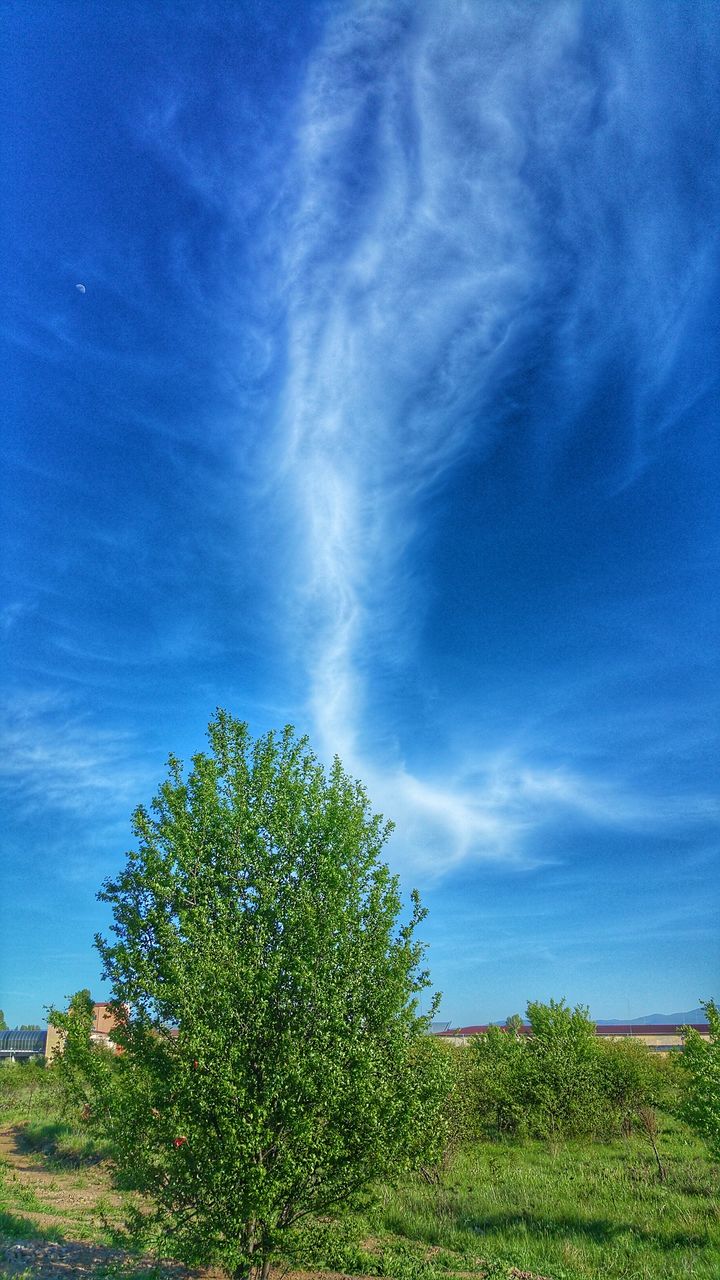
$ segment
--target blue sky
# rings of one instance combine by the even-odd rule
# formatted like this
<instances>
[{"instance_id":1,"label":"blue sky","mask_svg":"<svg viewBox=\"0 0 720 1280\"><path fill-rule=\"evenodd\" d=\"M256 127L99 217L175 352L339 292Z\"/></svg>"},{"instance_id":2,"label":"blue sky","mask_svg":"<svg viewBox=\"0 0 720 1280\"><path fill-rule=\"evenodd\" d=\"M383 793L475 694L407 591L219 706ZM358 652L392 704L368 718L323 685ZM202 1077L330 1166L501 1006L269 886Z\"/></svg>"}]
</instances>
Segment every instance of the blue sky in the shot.
<instances>
[{"instance_id":1,"label":"blue sky","mask_svg":"<svg viewBox=\"0 0 720 1280\"><path fill-rule=\"evenodd\" d=\"M10 193L4 204L2 628L6 709L1 764L4 851L0 877L0 1003L9 1021L30 1021L81 985L104 995L91 935L109 922L94 894L130 847L129 812L156 791L169 752L190 756L217 704L248 720L254 733L293 722L327 761L337 752L396 827L387 858L428 905L429 962L447 1020L500 1019L533 999L565 996L603 1017L689 1009L718 991L718 453L720 140L720 12L714 3L436 3L53 3L26 1L5 6L3 144Z\"/></svg>"}]
</instances>

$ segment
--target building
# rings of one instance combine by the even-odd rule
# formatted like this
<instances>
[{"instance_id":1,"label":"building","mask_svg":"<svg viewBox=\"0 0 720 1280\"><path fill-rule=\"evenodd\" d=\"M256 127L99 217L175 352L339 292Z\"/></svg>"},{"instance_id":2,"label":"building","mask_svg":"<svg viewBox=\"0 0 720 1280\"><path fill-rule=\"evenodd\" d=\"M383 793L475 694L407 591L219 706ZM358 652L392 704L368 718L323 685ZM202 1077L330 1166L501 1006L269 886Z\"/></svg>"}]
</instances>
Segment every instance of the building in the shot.
<instances>
[{"instance_id":1,"label":"building","mask_svg":"<svg viewBox=\"0 0 720 1280\"><path fill-rule=\"evenodd\" d=\"M34 1030L12 1029L0 1032L0 1060L21 1061L44 1058L50 1061L58 1053L62 1052L64 1041L64 1033L51 1025L45 1030L40 1029ZM113 1052L119 1051L110 1039L110 1033L117 1025L117 1019L107 1002L98 1002L93 1005L93 1022L90 1037L94 1043L104 1045Z\"/></svg>"},{"instance_id":2,"label":"building","mask_svg":"<svg viewBox=\"0 0 720 1280\"><path fill-rule=\"evenodd\" d=\"M681 1048L683 1043L682 1031L687 1024L619 1024L597 1025L594 1032L599 1038L616 1040L630 1038L640 1041L656 1052L665 1052ZM475 1036L485 1034L490 1029L487 1023L434 1032L440 1037L454 1044L466 1044ZM709 1024L690 1024L705 1040L709 1039ZM520 1035L531 1035L531 1029L526 1023L517 1028Z\"/></svg>"},{"instance_id":3,"label":"building","mask_svg":"<svg viewBox=\"0 0 720 1280\"><path fill-rule=\"evenodd\" d=\"M118 1025L118 1019L107 1002L101 1002L93 1004L93 1027L91 1033L91 1041L116 1050L109 1038L110 1034Z\"/></svg>"},{"instance_id":4,"label":"building","mask_svg":"<svg viewBox=\"0 0 720 1280\"><path fill-rule=\"evenodd\" d=\"M22 1062L34 1059L39 1059L45 1057L47 1032L40 1029L31 1030L15 1028L0 1031L0 1061L17 1061Z\"/></svg>"}]
</instances>

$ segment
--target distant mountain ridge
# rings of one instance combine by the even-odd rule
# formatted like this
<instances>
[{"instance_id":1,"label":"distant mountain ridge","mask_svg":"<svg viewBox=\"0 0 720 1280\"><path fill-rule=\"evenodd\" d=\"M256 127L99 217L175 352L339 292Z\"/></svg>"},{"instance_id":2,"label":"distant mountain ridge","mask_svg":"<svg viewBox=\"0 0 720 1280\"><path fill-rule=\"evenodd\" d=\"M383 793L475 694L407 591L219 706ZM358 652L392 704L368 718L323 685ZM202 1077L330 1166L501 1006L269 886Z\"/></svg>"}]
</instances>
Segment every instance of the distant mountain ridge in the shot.
<instances>
[{"instance_id":1,"label":"distant mountain ridge","mask_svg":"<svg viewBox=\"0 0 720 1280\"><path fill-rule=\"evenodd\" d=\"M665 1024L690 1024L704 1023L708 1020L702 1007L687 1012L668 1014L654 1014L628 1019L617 1018L609 1019L595 1019L596 1025L601 1026L608 1026L618 1024L628 1025Z\"/></svg>"}]
</instances>

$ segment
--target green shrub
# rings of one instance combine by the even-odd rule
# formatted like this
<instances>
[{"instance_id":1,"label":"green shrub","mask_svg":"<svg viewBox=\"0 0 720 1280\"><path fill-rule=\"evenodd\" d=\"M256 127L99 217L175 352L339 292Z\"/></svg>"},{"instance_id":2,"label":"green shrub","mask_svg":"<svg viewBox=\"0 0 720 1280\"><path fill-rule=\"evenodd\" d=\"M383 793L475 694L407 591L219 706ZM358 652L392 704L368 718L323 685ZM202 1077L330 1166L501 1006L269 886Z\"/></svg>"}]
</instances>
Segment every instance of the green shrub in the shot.
<instances>
[{"instance_id":1,"label":"green shrub","mask_svg":"<svg viewBox=\"0 0 720 1280\"><path fill-rule=\"evenodd\" d=\"M686 1079L686 1095L682 1108L683 1118L707 1143L716 1158L720 1160L720 1011L713 1000L703 1004L710 1028L710 1041L704 1040L698 1032L690 1028L686 1029L681 1063Z\"/></svg>"},{"instance_id":2,"label":"green shrub","mask_svg":"<svg viewBox=\"0 0 720 1280\"><path fill-rule=\"evenodd\" d=\"M599 1131L608 1136L620 1133L629 1134L636 1125L639 1114L643 1109L659 1107L665 1110L676 1110L678 1099L677 1074L676 1062L668 1060L668 1055L655 1053L642 1041L629 1038L600 1041L597 1063L600 1095L604 1119Z\"/></svg>"},{"instance_id":3,"label":"green shrub","mask_svg":"<svg viewBox=\"0 0 720 1280\"><path fill-rule=\"evenodd\" d=\"M652 1053L642 1041L599 1039L585 1007L569 1008L563 1000L546 1003L530 1002L526 1012L531 1034L521 1034L517 1024L489 1028L487 1033L474 1039L466 1051L468 1067L462 1085L467 1116L465 1127L469 1137L475 1134L565 1138L587 1136L608 1137L630 1132L644 1108L678 1109L678 1066Z\"/></svg>"},{"instance_id":4,"label":"green shrub","mask_svg":"<svg viewBox=\"0 0 720 1280\"><path fill-rule=\"evenodd\" d=\"M598 1068L599 1048L594 1025L583 1005L571 1010L563 1001L551 1001L547 1004L532 1001L527 1007L527 1017L532 1031L525 1043L522 1077L523 1092L533 1134L537 1136L567 1137L591 1133L599 1127L602 1110L602 1098Z\"/></svg>"},{"instance_id":5,"label":"green shrub","mask_svg":"<svg viewBox=\"0 0 720 1280\"><path fill-rule=\"evenodd\" d=\"M487 1135L520 1134L527 1128L527 1100L524 1087L524 1070L526 1047L522 1038L516 1033L491 1026L487 1033L474 1039L466 1051L470 1068L466 1096L474 1114L470 1129Z\"/></svg>"}]
</instances>

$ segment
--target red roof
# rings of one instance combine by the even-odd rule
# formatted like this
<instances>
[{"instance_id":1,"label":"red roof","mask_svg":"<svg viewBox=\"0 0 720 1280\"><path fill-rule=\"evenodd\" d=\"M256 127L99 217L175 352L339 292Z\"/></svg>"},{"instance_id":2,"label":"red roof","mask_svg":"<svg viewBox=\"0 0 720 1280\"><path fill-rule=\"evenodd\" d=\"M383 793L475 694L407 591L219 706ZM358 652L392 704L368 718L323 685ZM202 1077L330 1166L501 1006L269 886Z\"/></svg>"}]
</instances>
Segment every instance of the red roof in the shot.
<instances>
[{"instance_id":1,"label":"red roof","mask_svg":"<svg viewBox=\"0 0 720 1280\"><path fill-rule=\"evenodd\" d=\"M487 1033L491 1026L496 1024L484 1024L480 1025L472 1025L454 1029L452 1028L438 1034L442 1036L478 1035ZM525 1024L518 1028L520 1034L528 1034L530 1030L529 1026ZM504 1031L507 1029L503 1026L498 1026L497 1029Z\"/></svg>"},{"instance_id":2,"label":"red roof","mask_svg":"<svg viewBox=\"0 0 720 1280\"><path fill-rule=\"evenodd\" d=\"M709 1031L709 1024L664 1023L666 1024L620 1024L600 1025L596 1027L596 1035L622 1035L626 1036L652 1034L679 1034L683 1028L689 1025L695 1030L706 1035Z\"/></svg>"},{"instance_id":3,"label":"red roof","mask_svg":"<svg viewBox=\"0 0 720 1280\"><path fill-rule=\"evenodd\" d=\"M614 1036L620 1036L670 1034L679 1034L684 1027L689 1025L695 1030L702 1034L709 1034L709 1024L672 1024L620 1024L598 1025L595 1029L597 1035ZM488 1024L466 1026L437 1033L438 1035L452 1037L486 1034L489 1029ZM530 1034L531 1030L528 1024L524 1024L518 1028L519 1034ZM499 1030L506 1031L507 1027L499 1026Z\"/></svg>"}]
</instances>

